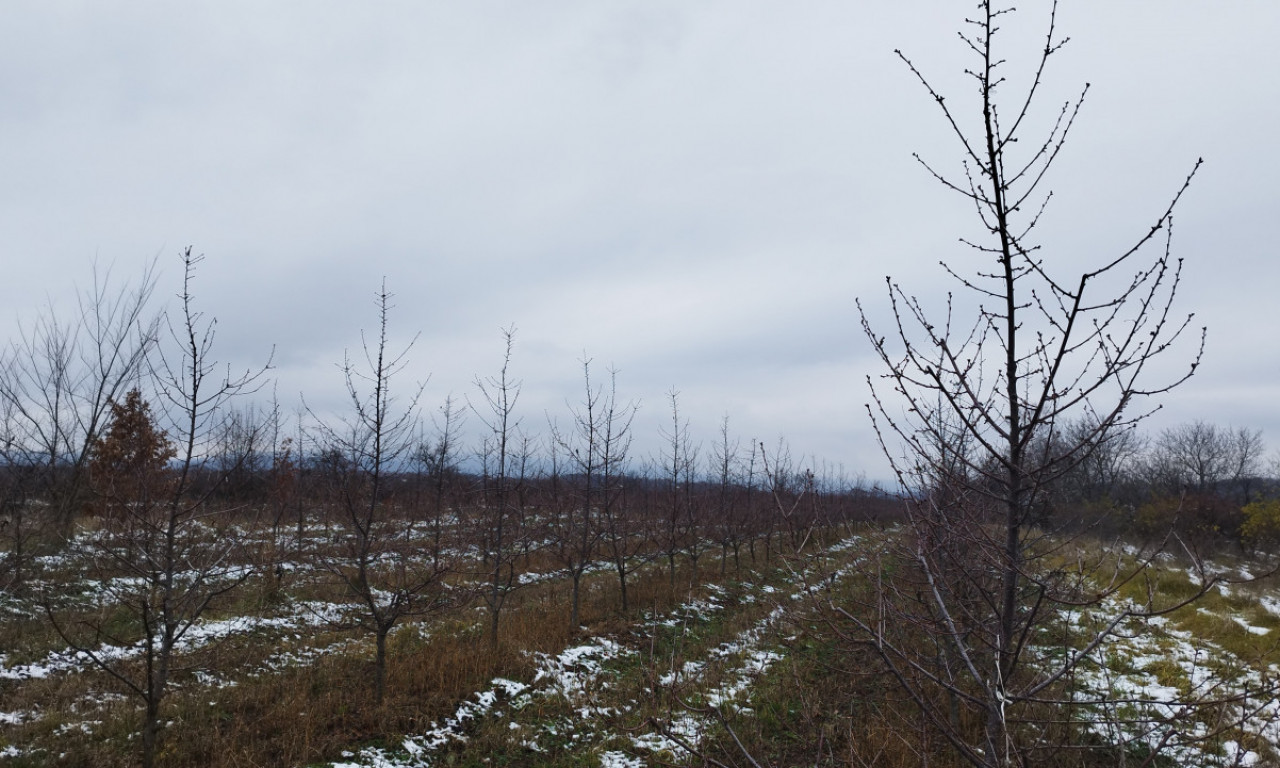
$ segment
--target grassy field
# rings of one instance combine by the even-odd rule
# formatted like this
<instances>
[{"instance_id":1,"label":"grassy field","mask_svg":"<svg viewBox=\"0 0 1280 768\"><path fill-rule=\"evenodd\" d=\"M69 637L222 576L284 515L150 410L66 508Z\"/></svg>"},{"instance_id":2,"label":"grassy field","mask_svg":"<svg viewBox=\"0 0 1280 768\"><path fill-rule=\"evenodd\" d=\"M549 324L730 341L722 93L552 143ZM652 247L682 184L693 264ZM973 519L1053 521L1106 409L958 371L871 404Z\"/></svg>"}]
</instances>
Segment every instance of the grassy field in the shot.
<instances>
[{"instance_id":1,"label":"grassy field","mask_svg":"<svg viewBox=\"0 0 1280 768\"><path fill-rule=\"evenodd\" d=\"M179 644L172 691L164 706L161 766L551 766L750 765L748 754L762 765L958 765L831 607L865 603L868 559L888 533L871 529L816 538L798 557L745 560L740 568L704 557L696 574L683 561L673 582L663 560L641 567L630 587L631 611L621 612L616 579L601 567L585 576L581 627L568 626L569 580L533 557L503 621L500 647L493 653L484 639L484 606L474 601L426 621L402 623L390 636L387 696L376 705L370 688L373 639L343 626L353 607L299 561L254 576L206 614ZM1085 741L1153 743L1177 720L1181 736L1161 743L1169 765L1276 765L1280 715L1274 700L1259 696L1241 728L1219 733L1203 712L1173 712L1161 701L1245 687L1265 692L1280 674L1280 590L1267 580L1219 587L1198 603L1164 618L1125 625L1083 663L1072 684L1089 697L1106 692L1116 703L1073 713ZM70 650L52 629L41 603L55 598L65 621L89 610L120 639L130 637L129 616L103 616L98 584L85 576L73 553L44 559L27 597L4 596L0 605L0 765L134 765L140 705L83 655ZM1049 660L1134 595L1122 593L1087 611L1059 611L1038 647ZM1171 599L1195 587L1190 571L1173 559L1158 563L1152 588ZM94 652L126 666L140 657L137 646L103 640ZM1239 578L1261 570L1257 563L1223 560L1214 566ZM1119 732L1121 723L1148 722L1150 732ZM450 587L464 590L467 578L459 574ZM1136 581L1125 589L1146 590L1148 582Z\"/></svg>"}]
</instances>

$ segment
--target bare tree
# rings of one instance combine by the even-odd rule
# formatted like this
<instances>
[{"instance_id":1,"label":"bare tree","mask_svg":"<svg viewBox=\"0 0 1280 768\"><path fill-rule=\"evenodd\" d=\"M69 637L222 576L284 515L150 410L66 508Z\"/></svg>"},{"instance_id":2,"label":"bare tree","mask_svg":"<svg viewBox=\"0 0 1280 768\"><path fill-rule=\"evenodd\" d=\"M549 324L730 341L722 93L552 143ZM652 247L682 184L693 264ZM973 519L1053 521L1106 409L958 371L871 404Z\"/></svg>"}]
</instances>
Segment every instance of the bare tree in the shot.
<instances>
[{"instance_id":1,"label":"bare tree","mask_svg":"<svg viewBox=\"0 0 1280 768\"><path fill-rule=\"evenodd\" d=\"M287 546L282 530L285 516L297 499L298 494L300 454L294 437L285 434L286 425L275 390L266 413L266 421L262 440L270 451L264 456L262 496L271 521L271 562L277 581L284 576L284 556Z\"/></svg>"},{"instance_id":2,"label":"bare tree","mask_svg":"<svg viewBox=\"0 0 1280 768\"><path fill-rule=\"evenodd\" d=\"M1065 474L1060 484L1060 495L1070 503L1092 503L1112 499L1136 479L1147 444L1146 437L1134 430L1113 431L1104 441L1096 441L1094 449ZM1089 419L1080 419L1069 424L1062 434L1062 441L1067 445L1080 442L1096 431L1096 425Z\"/></svg>"},{"instance_id":3,"label":"bare tree","mask_svg":"<svg viewBox=\"0 0 1280 768\"><path fill-rule=\"evenodd\" d=\"M404 619L429 615L449 605L452 599L443 579L450 569L438 551L430 558L420 558L419 544L409 533L413 525L412 517L396 511L393 500L393 480L408 473L417 441L419 414L416 406L425 385L418 385L404 403L398 402L392 388L395 377L403 371L416 338L397 353L389 347L389 314L393 306L384 280L376 296L378 319L376 336L363 335L360 359L354 362L348 354L341 365L348 401L348 414L332 421L319 420L318 430L323 453L330 458L324 467L337 508L335 521L339 531L332 541L317 545L312 553L319 567L331 574L360 606L355 623L375 637L375 660L373 690L376 703L382 704L385 691L388 634Z\"/></svg>"},{"instance_id":4,"label":"bare tree","mask_svg":"<svg viewBox=\"0 0 1280 768\"><path fill-rule=\"evenodd\" d=\"M744 518L746 542L753 565L756 560L756 544L765 528L765 515L760 508L760 484L763 476L762 455L762 443L753 439L747 455L743 478L743 497L741 502Z\"/></svg>"},{"instance_id":5,"label":"bare tree","mask_svg":"<svg viewBox=\"0 0 1280 768\"><path fill-rule=\"evenodd\" d=\"M1185 489L1201 494L1217 493L1220 485L1238 483L1259 475L1265 450L1260 431L1243 428L1224 428L1198 420L1163 430L1154 442L1149 473L1152 481L1175 491Z\"/></svg>"},{"instance_id":6,"label":"bare tree","mask_svg":"<svg viewBox=\"0 0 1280 768\"><path fill-rule=\"evenodd\" d=\"M210 468L220 483L220 493L231 502L242 502L263 497L265 489L263 485L271 465L272 447L267 444L274 427L264 420L256 405L245 405L230 409L220 424L210 447Z\"/></svg>"},{"instance_id":7,"label":"bare tree","mask_svg":"<svg viewBox=\"0 0 1280 768\"><path fill-rule=\"evenodd\" d=\"M665 495L660 533L662 552L668 561L670 584L674 590L676 583L676 559L679 554L687 552L696 571L696 557L701 553L702 541L696 541L699 536L697 512L694 506L693 491L697 461L697 450L690 439L688 421L680 418L678 392L674 388L668 392L671 416L671 428L660 430L664 443L662 453L658 460Z\"/></svg>"},{"instance_id":8,"label":"bare tree","mask_svg":"<svg viewBox=\"0 0 1280 768\"><path fill-rule=\"evenodd\" d=\"M963 172L958 178L918 157L927 172L976 208L986 240L961 240L979 256L972 270L942 266L978 307L966 322L950 299L937 316L891 279L888 284L895 325L889 337L875 332L864 311L861 324L887 372L868 410L908 497L910 532L905 546L880 560L903 569L894 579L872 570L873 596L857 610L836 606L932 725L966 761L977 766L1025 765L1043 750L1059 748L1069 728L1053 727L1035 714L1091 698L1089 693L1068 689L1072 674L1128 618L1164 613L1186 603L1149 592L1147 600L1124 600L1075 652L1056 657L1038 650L1040 631L1067 607L1103 608L1128 576L1096 584L1087 562L1063 570L1053 561L1064 545L1033 525L1055 481L1151 413L1153 399L1188 379L1200 360L1204 332L1190 332L1191 320L1172 311L1182 271L1168 248L1173 209L1192 180L1193 170L1165 208L1131 246L1082 273L1031 241L1048 198L1042 187L1074 123L1085 94L1061 104L1041 141L1025 134L1035 123L1046 66L1066 42L1057 34L1055 3L1026 89L1007 101L1006 63L995 45L1001 24L1010 12L983 1L960 35L975 61L966 71L976 86L978 129L970 134L962 115L903 54L899 55L936 103L959 145ZM1154 362L1177 348L1186 335L1191 357L1184 371L1153 382ZM1155 752L1177 740L1179 721L1171 717L1146 733ZM1067 433L1069 422L1084 418L1090 428ZM904 458L887 447L895 436L905 447ZM959 433L966 450L948 450ZM1203 577L1198 595L1214 583Z\"/></svg>"},{"instance_id":9,"label":"bare tree","mask_svg":"<svg viewBox=\"0 0 1280 768\"><path fill-rule=\"evenodd\" d=\"M435 423L436 435L433 441L422 443L419 448L418 459L420 467L426 476L430 510L431 550L433 558L438 559L442 555L446 521L456 527L460 521L458 515L460 485L462 481L461 454L459 433L465 420L465 412L461 410L453 396L448 396L439 410L439 420Z\"/></svg>"},{"instance_id":10,"label":"bare tree","mask_svg":"<svg viewBox=\"0 0 1280 768\"><path fill-rule=\"evenodd\" d=\"M564 480L570 496L567 504L557 505L552 521L556 555L570 577L572 587L570 627L579 627L581 579L586 570L602 555L601 544L609 531L607 524L612 520L609 510L616 498L620 467L625 460L629 437L630 419L635 407L617 405L614 385L615 375L611 370L609 391L592 383L589 357L582 359L585 395L578 408L570 407L574 426L566 433L552 426L554 446L565 454L568 475ZM618 574L624 595L627 566L625 562Z\"/></svg>"},{"instance_id":11,"label":"bare tree","mask_svg":"<svg viewBox=\"0 0 1280 768\"><path fill-rule=\"evenodd\" d=\"M153 428L150 410L135 388L126 399L111 402L112 432L96 439L89 453L96 462L94 482L99 498L109 503L100 536L93 540L91 552L95 573L103 587L100 598L125 609L141 632L140 640L117 635L101 613L66 623L48 602L45 609L61 637L144 702L141 748L142 765L149 768L156 757L161 708L178 665L179 644L210 606L249 577L253 568L237 560L240 544L236 526L211 503L224 474L207 465L209 451L235 398L256 392L270 364L235 375L212 358L216 321L206 319L195 308L192 290L195 271L202 258L187 248L182 254L183 285L177 317L167 317L167 344L160 345L149 370L163 404L170 429L159 433ZM102 653L102 642L134 648L141 657L141 665L132 664L132 656ZM205 474L215 474L214 482L196 483Z\"/></svg>"},{"instance_id":12,"label":"bare tree","mask_svg":"<svg viewBox=\"0 0 1280 768\"><path fill-rule=\"evenodd\" d=\"M111 407L143 374L146 357L158 338L159 319L149 308L155 284L154 262L132 283L117 283L109 269L101 270L95 265L89 287L78 292L75 312L65 318L50 304L29 324L20 325L18 335L0 355L0 405L4 409L6 457L14 479L8 510L6 570L12 586L21 586L29 552L28 544L39 525L33 526L26 513L33 502L40 504L62 535L70 535L75 516L87 501L85 477L89 453L109 417Z\"/></svg>"},{"instance_id":13,"label":"bare tree","mask_svg":"<svg viewBox=\"0 0 1280 768\"><path fill-rule=\"evenodd\" d=\"M584 574L598 556L598 546L603 532L598 515L596 500L600 482L599 450L601 389L592 386L590 375L590 358L582 360L586 397L579 408L569 407L574 421L570 432L562 432L553 421L550 425L555 491L547 520L550 534L552 553L570 579L571 593L570 628L575 630L580 626L581 581ZM565 475L561 478L560 455L565 457Z\"/></svg>"},{"instance_id":14,"label":"bare tree","mask_svg":"<svg viewBox=\"0 0 1280 768\"><path fill-rule=\"evenodd\" d=\"M766 513L763 530L766 541L766 558L771 551L773 535L780 526L787 534L788 554L799 555L812 531L813 522L801 502L813 497L814 476L811 470L797 468L789 444L784 438L779 438L771 454L762 443L759 449L763 478L771 497L772 504Z\"/></svg>"},{"instance_id":15,"label":"bare tree","mask_svg":"<svg viewBox=\"0 0 1280 768\"><path fill-rule=\"evenodd\" d=\"M475 380L484 403L470 406L488 432L482 442L480 453L482 476L481 494L472 519L473 536L481 551L486 583L482 595L490 618L488 635L490 650L498 649L500 618L508 596L520 586L518 569L533 544L523 501L523 481L528 464L528 443L519 432L520 420L515 411L521 389L521 382L510 377L510 366L514 343L515 327L509 326L502 330L504 344L503 362L498 375Z\"/></svg>"},{"instance_id":16,"label":"bare tree","mask_svg":"<svg viewBox=\"0 0 1280 768\"><path fill-rule=\"evenodd\" d=\"M1251 501L1258 482L1264 446L1259 430L1223 428L1200 420L1163 430L1153 442L1143 471L1152 497L1137 512L1135 522L1141 530L1171 526L1198 539L1218 540L1236 538L1243 523L1242 507Z\"/></svg>"},{"instance_id":17,"label":"bare tree","mask_svg":"<svg viewBox=\"0 0 1280 768\"><path fill-rule=\"evenodd\" d=\"M39 468L34 466L15 433L15 419L13 403L0 398L0 537L2 542L0 552L0 590L11 593L23 590L34 531L27 521L27 510Z\"/></svg>"},{"instance_id":18,"label":"bare tree","mask_svg":"<svg viewBox=\"0 0 1280 768\"><path fill-rule=\"evenodd\" d=\"M617 370L610 369L609 393L604 404L599 429L599 471L600 481L599 507L603 552L619 581L620 607L625 613L629 608L628 579L645 561L644 555L647 547L646 526L627 502L626 493L632 436L632 423L639 406L634 400L621 405L617 399L616 388Z\"/></svg>"},{"instance_id":19,"label":"bare tree","mask_svg":"<svg viewBox=\"0 0 1280 768\"><path fill-rule=\"evenodd\" d=\"M745 539L746 509L740 498L739 440L730 437L729 418L727 414L721 419L720 440L713 445L708 465L708 476L715 484L714 501L712 517L716 541L721 547L721 574L726 572L729 550L733 552L735 570L740 568L740 546Z\"/></svg>"}]
</instances>

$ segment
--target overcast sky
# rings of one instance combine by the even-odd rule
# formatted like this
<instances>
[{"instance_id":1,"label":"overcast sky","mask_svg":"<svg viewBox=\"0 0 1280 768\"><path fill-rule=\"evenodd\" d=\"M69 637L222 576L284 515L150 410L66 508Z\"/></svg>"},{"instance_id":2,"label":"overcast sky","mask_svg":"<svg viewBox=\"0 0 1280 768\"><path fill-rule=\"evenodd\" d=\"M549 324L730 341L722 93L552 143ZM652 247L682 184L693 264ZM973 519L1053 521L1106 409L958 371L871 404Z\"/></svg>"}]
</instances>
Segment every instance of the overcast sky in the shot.
<instances>
[{"instance_id":1,"label":"overcast sky","mask_svg":"<svg viewBox=\"0 0 1280 768\"><path fill-rule=\"evenodd\" d=\"M449 393L476 398L472 380L498 371L504 326L518 327L511 372L525 384L519 408L534 432L581 398L581 357L617 369L619 398L639 401L636 455L655 452L673 387L696 438L711 443L723 414L742 440L787 438L796 454L813 455L875 479L888 475L865 416L866 375L880 373L858 326L855 298L882 321L886 274L931 303L948 287L939 260L967 272L976 262L956 238L974 233L973 209L932 181L911 158L915 151L946 169L957 169L956 145L931 100L892 52L899 47L972 119L974 105L960 70L971 63L954 33L971 2L728 2L112 2L6 2L0 13L0 330L8 337L47 302L65 308L95 261L130 279L159 256L161 295L177 292L183 246L206 254L195 292L202 308L219 319L219 357L242 366L264 360L273 345L281 401L333 404L343 395L337 363L377 321L373 297L384 275L396 297L391 332L399 345L421 332L402 385L428 378L423 404L432 412ZM1193 419L1260 428L1273 445L1280 435L1276 302L1280 263L1274 252L1280 115L1280 2L1251 1L1064 0L1058 21L1072 42L1051 62L1043 114L1092 83L1082 116L1050 183L1056 194L1043 223L1045 255L1067 272L1095 264L1145 233L1199 156L1206 164L1177 212L1174 252L1187 262L1179 308L1210 328L1204 363L1193 381L1167 397L1154 428ZM1033 0L1009 27L1010 58L1039 46L1047 3Z\"/></svg>"}]
</instances>

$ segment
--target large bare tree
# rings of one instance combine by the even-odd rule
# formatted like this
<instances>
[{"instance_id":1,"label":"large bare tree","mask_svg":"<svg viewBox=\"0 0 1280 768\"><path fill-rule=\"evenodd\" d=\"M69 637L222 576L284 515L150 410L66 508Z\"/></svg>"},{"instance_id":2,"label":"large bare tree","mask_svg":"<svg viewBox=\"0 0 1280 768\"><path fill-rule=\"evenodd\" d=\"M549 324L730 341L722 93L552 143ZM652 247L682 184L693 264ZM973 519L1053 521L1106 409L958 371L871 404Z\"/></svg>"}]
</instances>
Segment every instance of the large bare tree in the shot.
<instances>
[{"instance_id":1,"label":"large bare tree","mask_svg":"<svg viewBox=\"0 0 1280 768\"><path fill-rule=\"evenodd\" d=\"M1023 765L1071 741L1071 725L1061 713L1087 711L1091 694L1070 688L1074 673L1126 620L1170 612L1211 587L1214 579L1201 577L1199 590L1187 599L1119 599L1120 587L1150 560L1111 569L1112 581L1091 578L1107 571L1098 557L1061 567L1066 544L1041 527L1048 493L1060 476L1120 441L1156 407L1153 400L1189 378L1200 360L1204 334L1173 308L1183 269L1169 248L1173 212L1199 166L1198 161L1158 215L1126 246L1082 270L1078 257L1035 242L1049 196L1045 183L1063 148L1088 89L1053 108L1046 122L1039 113L1047 66L1067 41L1058 34L1056 2L1050 6L1043 43L1026 79L1013 77L998 41L1011 12L984 0L959 35L971 56L967 69L975 100L952 102L905 55L897 53L936 104L961 156L956 173L916 155L928 174L974 207L982 236L963 240L971 255L941 264L959 290L934 309L889 278L888 293L894 320L888 335L876 331L864 310L861 325L886 371L868 409L908 499L910 532L903 547L875 562L901 569L891 578L875 570L872 595L858 610L838 607L935 729L974 766ZM1055 656L1036 646L1060 611L1084 607L1111 612L1072 652ZM1179 718L1129 723L1154 754L1181 738ZM1168 702L1173 710L1207 703L1202 689L1186 701ZM1184 355L1181 369L1156 363L1177 354Z\"/></svg>"},{"instance_id":2,"label":"large bare tree","mask_svg":"<svg viewBox=\"0 0 1280 768\"><path fill-rule=\"evenodd\" d=\"M1149 480L1158 488L1174 492L1188 490L1200 494L1217 493L1221 485L1232 484L1240 485L1259 476L1265 450L1260 430L1244 428L1225 428L1198 420L1165 429L1155 439L1148 469ZM1243 502L1249 502L1246 492Z\"/></svg>"},{"instance_id":3,"label":"large bare tree","mask_svg":"<svg viewBox=\"0 0 1280 768\"><path fill-rule=\"evenodd\" d=\"M0 449L9 470L7 544L3 581L13 588L21 586L30 554L29 544L47 521L63 536L70 535L74 519L86 502L86 471L91 449L109 419L111 404L120 400L144 373L147 356L158 339L161 318L150 308L156 275L152 262L133 282L118 281L109 268L94 266L89 286L77 292L75 308L68 314L49 304L29 323L20 324L18 334L0 354L0 410L4 426ZM31 520L27 512L36 504L48 512L42 520Z\"/></svg>"}]
</instances>

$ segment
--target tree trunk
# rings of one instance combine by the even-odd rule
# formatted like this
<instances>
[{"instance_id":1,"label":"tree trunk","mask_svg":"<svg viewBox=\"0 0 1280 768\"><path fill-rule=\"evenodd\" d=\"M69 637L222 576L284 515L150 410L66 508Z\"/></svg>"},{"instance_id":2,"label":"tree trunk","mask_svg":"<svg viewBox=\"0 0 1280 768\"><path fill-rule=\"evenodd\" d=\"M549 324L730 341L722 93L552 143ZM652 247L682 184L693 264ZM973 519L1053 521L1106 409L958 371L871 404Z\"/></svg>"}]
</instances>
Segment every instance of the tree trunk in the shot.
<instances>
[{"instance_id":1,"label":"tree trunk","mask_svg":"<svg viewBox=\"0 0 1280 768\"><path fill-rule=\"evenodd\" d=\"M384 701L386 669L386 642L390 627L383 627L379 626L376 632L375 677L374 684L375 704L380 707Z\"/></svg>"},{"instance_id":2,"label":"tree trunk","mask_svg":"<svg viewBox=\"0 0 1280 768\"><path fill-rule=\"evenodd\" d=\"M159 700L153 693L146 698L144 720L142 731L142 749L141 760L142 768L154 768L158 733L158 726Z\"/></svg>"},{"instance_id":3,"label":"tree trunk","mask_svg":"<svg viewBox=\"0 0 1280 768\"><path fill-rule=\"evenodd\" d=\"M579 568L572 571L572 601L570 625L571 631L576 633L580 625L580 583L582 572Z\"/></svg>"},{"instance_id":4,"label":"tree trunk","mask_svg":"<svg viewBox=\"0 0 1280 768\"><path fill-rule=\"evenodd\" d=\"M625 562L617 562L615 563L619 579L621 602L621 609L624 613L628 611L629 607L627 585Z\"/></svg>"}]
</instances>

